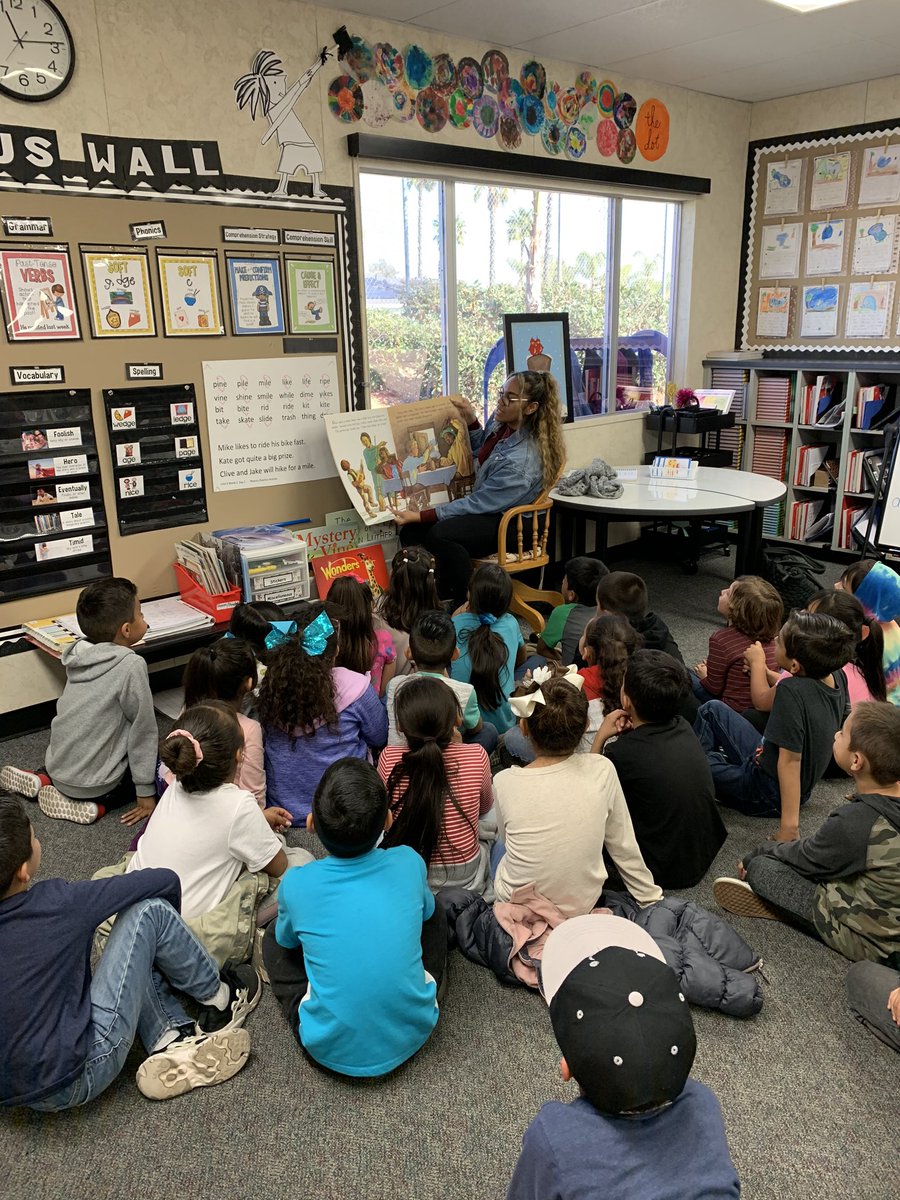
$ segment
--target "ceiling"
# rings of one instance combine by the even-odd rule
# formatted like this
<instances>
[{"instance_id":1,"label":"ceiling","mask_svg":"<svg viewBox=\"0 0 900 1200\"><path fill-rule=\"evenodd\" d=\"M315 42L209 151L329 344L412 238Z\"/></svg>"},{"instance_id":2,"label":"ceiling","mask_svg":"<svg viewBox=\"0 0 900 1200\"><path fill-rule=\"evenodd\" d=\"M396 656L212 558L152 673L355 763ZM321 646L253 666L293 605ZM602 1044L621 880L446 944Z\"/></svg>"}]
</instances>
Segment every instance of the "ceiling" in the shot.
<instances>
[{"instance_id":1,"label":"ceiling","mask_svg":"<svg viewBox=\"0 0 900 1200\"><path fill-rule=\"evenodd\" d=\"M760 101L900 73L900 0L860 0L803 16L768 0L453 0L441 4L431 0L315 0L322 7L356 11L369 17L406 22L435 32L515 48L538 58L557 59L745 101Z\"/></svg>"}]
</instances>

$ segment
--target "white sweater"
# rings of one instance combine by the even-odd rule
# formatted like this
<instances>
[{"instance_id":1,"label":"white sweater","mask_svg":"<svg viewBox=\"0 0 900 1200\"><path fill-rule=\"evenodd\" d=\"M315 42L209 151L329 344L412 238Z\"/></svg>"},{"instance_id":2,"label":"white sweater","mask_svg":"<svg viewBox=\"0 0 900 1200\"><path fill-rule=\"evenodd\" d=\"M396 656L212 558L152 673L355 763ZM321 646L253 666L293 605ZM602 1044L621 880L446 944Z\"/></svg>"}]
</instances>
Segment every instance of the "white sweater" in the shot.
<instances>
[{"instance_id":1,"label":"white sweater","mask_svg":"<svg viewBox=\"0 0 900 1200\"><path fill-rule=\"evenodd\" d=\"M506 902L517 887L530 883L568 917L586 914L595 907L607 877L602 855L605 846L632 896L641 904L654 903L663 897L643 860L615 768L601 755L576 753L562 762L542 767L513 767L498 774L494 780L499 835L507 849L496 870L495 898Z\"/></svg>"}]
</instances>

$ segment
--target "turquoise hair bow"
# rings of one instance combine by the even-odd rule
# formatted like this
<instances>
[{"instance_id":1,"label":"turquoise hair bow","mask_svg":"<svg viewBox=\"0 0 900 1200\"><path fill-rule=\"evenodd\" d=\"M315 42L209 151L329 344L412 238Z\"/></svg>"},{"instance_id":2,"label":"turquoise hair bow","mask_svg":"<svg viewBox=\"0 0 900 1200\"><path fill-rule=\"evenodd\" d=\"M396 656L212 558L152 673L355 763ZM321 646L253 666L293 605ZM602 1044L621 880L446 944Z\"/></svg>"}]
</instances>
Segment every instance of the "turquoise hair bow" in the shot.
<instances>
[{"instance_id":1,"label":"turquoise hair bow","mask_svg":"<svg viewBox=\"0 0 900 1200\"><path fill-rule=\"evenodd\" d=\"M270 629L265 639L265 645L268 650L274 650L292 637L296 635L297 631L296 623L292 621L272 621Z\"/></svg>"},{"instance_id":2,"label":"turquoise hair bow","mask_svg":"<svg viewBox=\"0 0 900 1200\"><path fill-rule=\"evenodd\" d=\"M314 657L322 655L326 648L328 638L335 632L334 627L326 612L322 611L304 630L302 636L302 645L307 654Z\"/></svg>"}]
</instances>

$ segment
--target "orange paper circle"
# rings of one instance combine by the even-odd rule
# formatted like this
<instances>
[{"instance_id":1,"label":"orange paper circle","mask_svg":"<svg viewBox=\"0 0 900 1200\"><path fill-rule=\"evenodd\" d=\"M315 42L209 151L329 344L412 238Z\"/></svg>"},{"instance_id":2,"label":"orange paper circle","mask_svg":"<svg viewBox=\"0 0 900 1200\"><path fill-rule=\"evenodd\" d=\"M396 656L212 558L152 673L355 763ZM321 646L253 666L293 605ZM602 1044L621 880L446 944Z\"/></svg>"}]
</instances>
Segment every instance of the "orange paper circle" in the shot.
<instances>
[{"instance_id":1,"label":"orange paper circle","mask_svg":"<svg viewBox=\"0 0 900 1200\"><path fill-rule=\"evenodd\" d=\"M633 131L636 137L638 150L643 157L649 161L656 161L666 153L669 139L670 120L668 111L664 103L657 99L651 98L643 102L633 126Z\"/></svg>"}]
</instances>

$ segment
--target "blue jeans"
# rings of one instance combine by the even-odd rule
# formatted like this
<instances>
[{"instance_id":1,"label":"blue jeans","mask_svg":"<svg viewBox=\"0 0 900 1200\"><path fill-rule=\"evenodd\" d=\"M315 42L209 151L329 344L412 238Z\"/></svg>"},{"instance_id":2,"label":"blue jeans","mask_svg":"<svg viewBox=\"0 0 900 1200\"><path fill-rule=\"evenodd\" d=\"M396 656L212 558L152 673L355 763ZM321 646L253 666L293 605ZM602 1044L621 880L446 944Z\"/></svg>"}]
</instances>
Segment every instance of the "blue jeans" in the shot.
<instances>
[{"instance_id":1,"label":"blue jeans","mask_svg":"<svg viewBox=\"0 0 900 1200\"><path fill-rule=\"evenodd\" d=\"M536 757L536 751L530 738L523 734L520 728L516 725L505 733L503 739L504 745L509 753L521 762L527 764L534 761Z\"/></svg>"},{"instance_id":2,"label":"blue jeans","mask_svg":"<svg viewBox=\"0 0 900 1200\"><path fill-rule=\"evenodd\" d=\"M506 851L505 842L498 840L491 846L490 853L490 870L492 879L495 877L498 866Z\"/></svg>"},{"instance_id":3,"label":"blue jeans","mask_svg":"<svg viewBox=\"0 0 900 1200\"><path fill-rule=\"evenodd\" d=\"M719 700L710 700L700 706L693 727L709 761L717 798L722 804L749 815L766 816L781 816L779 783L761 770L758 764L758 752L763 740L752 724Z\"/></svg>"},{"instance_id":4,"label":"blue jeans","mask_svg":"<svg viewBox=\"0 0 900 1200\"><path fill-rule=\"evenodd\" d=\"M119 913L91 983L91 1040L82 1075L56 1093L29 1106L40 1111L57 1111L83 1105L103 1092L121 1072L137 1032L148 1051L157 1045L166 1031L193 1024L172 992L169 984L201 1002L210 1000L220 987L219 967L169 903L161 899L148 899Z\"/></svg>"},{"instance_id":5,"label":"blue jeans","mask_svg":"<svg viewBox=\"0 0 900 1200\"><path fill-rule=\"evenodd\" d=\"M696 673L692 670L688 670L692 693L701 704L715 698L706 688Z\"/></svg>"},{"instance_id":6,"label":"blue jeans","mask_svg":"<svg viewBox=\"0 0 900 1200\"><path fill-rule=\"evenodd\" d=\"M462 730L462 739L465 744L480 744L489 756L494 752L499 740L499 735L495 726L488 722L483 722L480 730L476 733L466 730Z\"/></svg>"}]
</instances>

